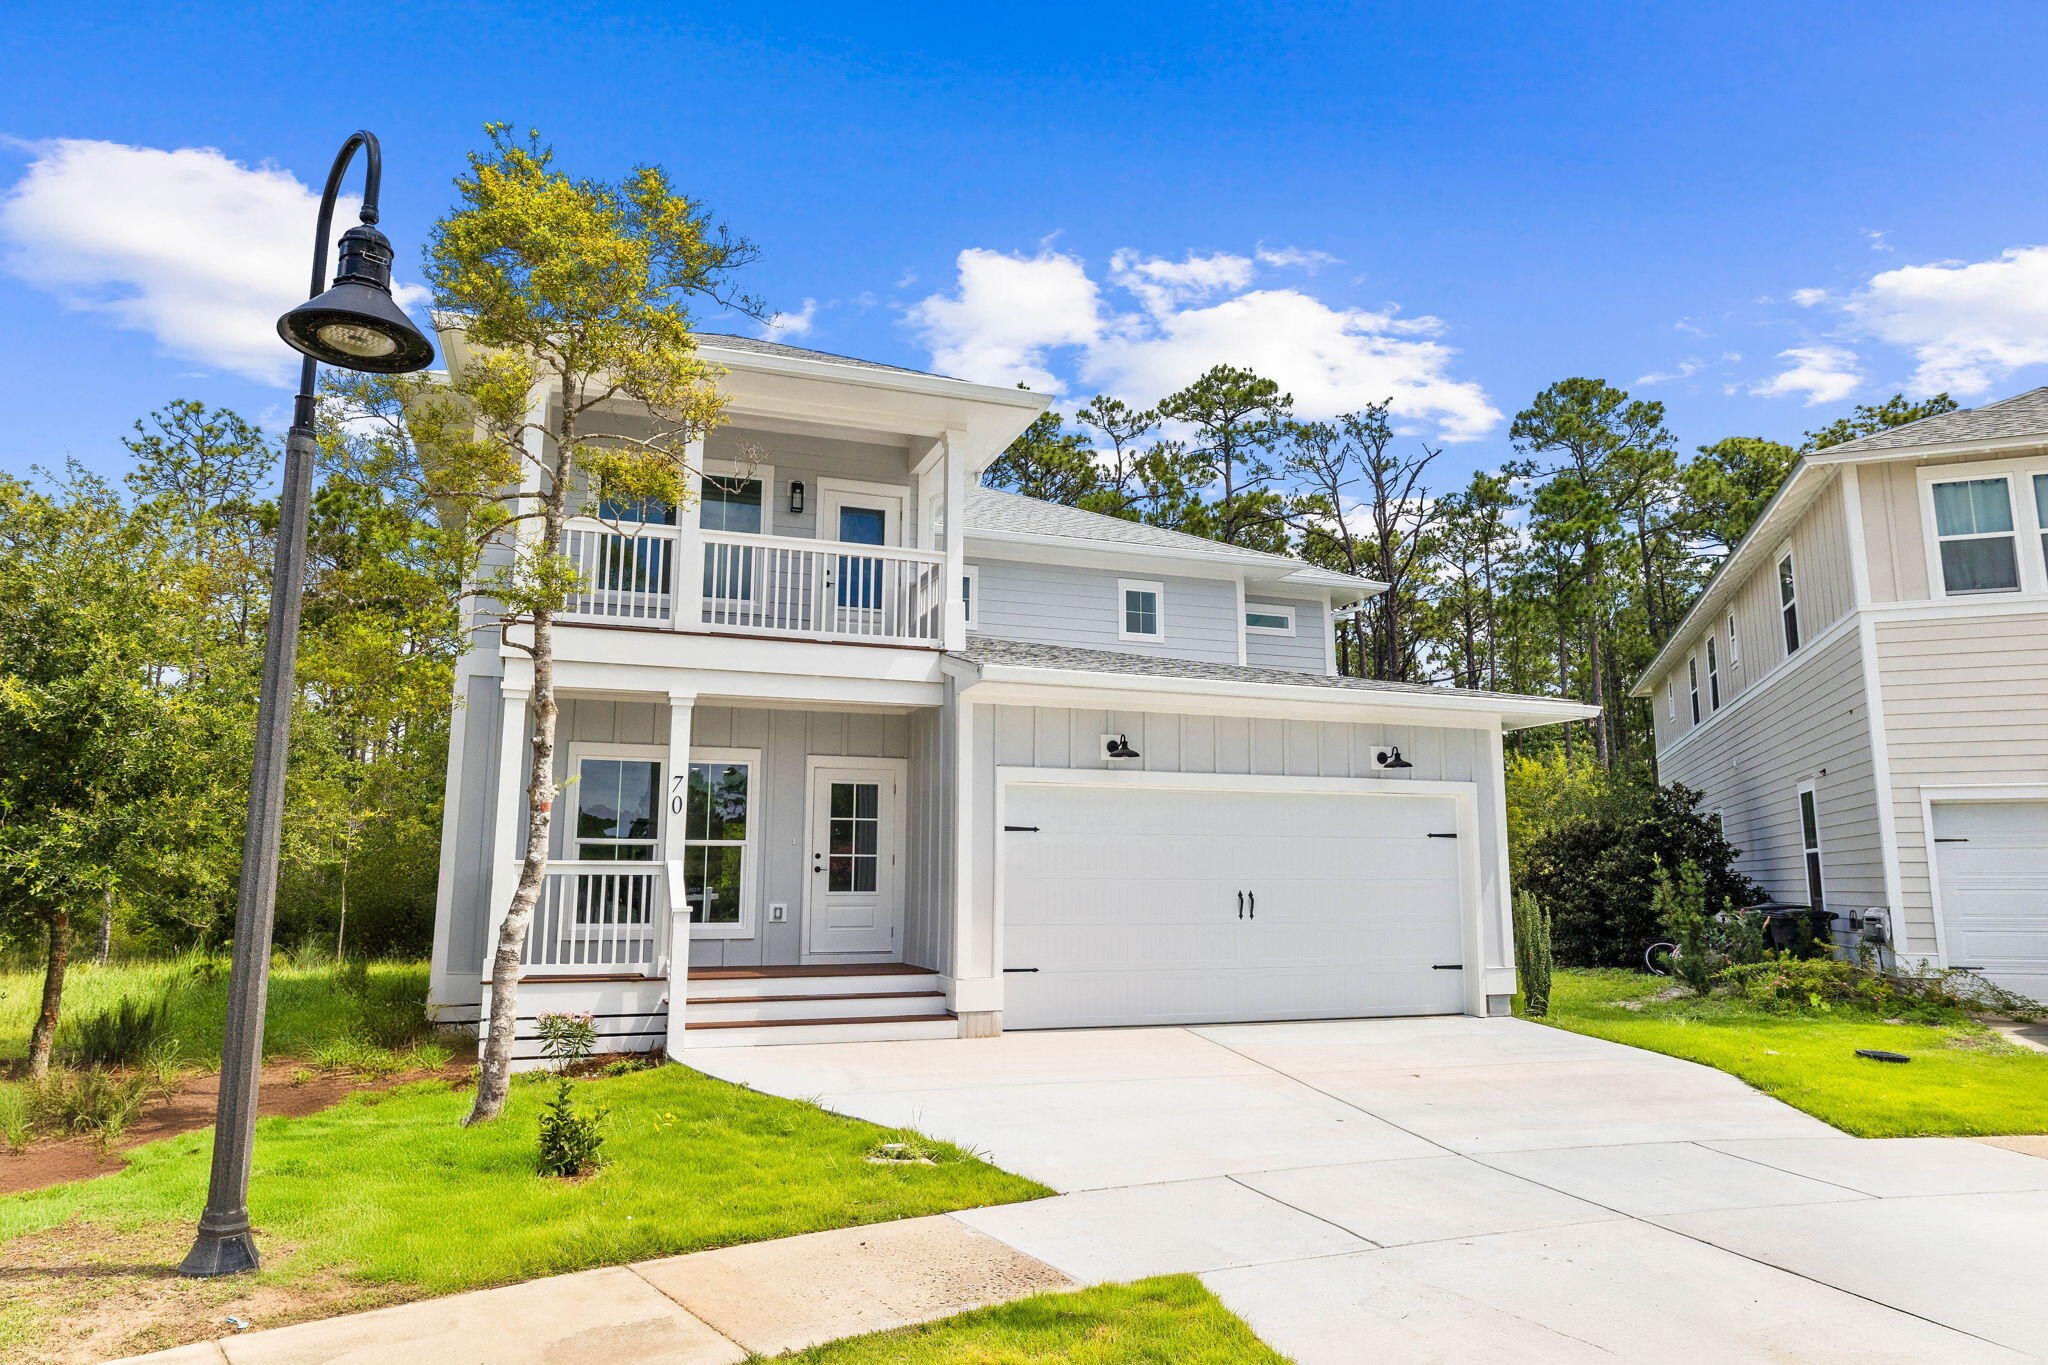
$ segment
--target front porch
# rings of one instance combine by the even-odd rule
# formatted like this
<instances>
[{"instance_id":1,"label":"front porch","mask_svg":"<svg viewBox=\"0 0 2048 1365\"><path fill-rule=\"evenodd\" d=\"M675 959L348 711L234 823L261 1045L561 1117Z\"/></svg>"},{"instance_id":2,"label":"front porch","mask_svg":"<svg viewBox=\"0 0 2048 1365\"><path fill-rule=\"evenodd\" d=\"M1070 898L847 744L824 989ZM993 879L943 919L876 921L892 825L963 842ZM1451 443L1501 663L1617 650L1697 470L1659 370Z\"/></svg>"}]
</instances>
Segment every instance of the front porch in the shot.
<instances>
[{"instance_id":1,"label":"front porch","mask_svg":"<svg viewBox=\"0 0 2048 1365\"><path fill-rule=\"evenodd\" d=\"M591 1010L607 1051L958 1035L948 1004L939 859L933 824L913 816L933 803L938 708L804 709L702 702L694 697L568 694L562 700L551 855L523 954L521 1052L536 1051L529 1022L542 1011ZM522 757L494 787L500 816L523 818ZM519 862L507 856L493 882L493 932L516 883ZM527 722L507 707L507 731Z\"/></svg>"}]
</instances>

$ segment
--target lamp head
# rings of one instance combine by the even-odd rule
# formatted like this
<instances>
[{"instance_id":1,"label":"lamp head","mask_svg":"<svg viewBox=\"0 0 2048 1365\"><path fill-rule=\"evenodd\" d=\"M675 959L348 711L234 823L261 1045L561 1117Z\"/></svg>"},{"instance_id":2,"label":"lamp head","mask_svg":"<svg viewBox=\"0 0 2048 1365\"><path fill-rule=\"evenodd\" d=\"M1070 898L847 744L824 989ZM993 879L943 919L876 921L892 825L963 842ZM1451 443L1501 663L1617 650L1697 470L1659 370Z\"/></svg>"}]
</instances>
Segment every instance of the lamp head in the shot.
<instances>
[{"instance_id":1,"label":"lamp head","mask_svg":"<svg viewBox=\"0 0 2048 1365\"><path fill-rule=\"evenodd\" d=\"M1397 745L1389 748L1379 756L1379 766L1385 769L1409 769L1413 767L1412 763L1403 758Z\"/></svg>"},{"instance_id":2,"label":"lamp head","mask_svg":"<svg viewBox=\"0 0 2048 1365\"><path fill-rule=\"evenodd\" d=\"M338 269L331 289L285 313L278 321L279 336L296 350L332 367L395 375L424 369L434 358L433 346L392 299L390 291L391 244L378 229L363 223L348 230L341 238Z\"/></svg>"},{"instance_id":3,"label":"lamp head","mask_svg":"<svg viewBox=\"0 0 2048 1365\"><path fill-rule=\"evenodd\" d=\"M1107 743L1105 754L1108 759L1135 759L1141 757L1140 753L1130 746L1125 735L1120 734Z\"/></svg>"}]
</instances>

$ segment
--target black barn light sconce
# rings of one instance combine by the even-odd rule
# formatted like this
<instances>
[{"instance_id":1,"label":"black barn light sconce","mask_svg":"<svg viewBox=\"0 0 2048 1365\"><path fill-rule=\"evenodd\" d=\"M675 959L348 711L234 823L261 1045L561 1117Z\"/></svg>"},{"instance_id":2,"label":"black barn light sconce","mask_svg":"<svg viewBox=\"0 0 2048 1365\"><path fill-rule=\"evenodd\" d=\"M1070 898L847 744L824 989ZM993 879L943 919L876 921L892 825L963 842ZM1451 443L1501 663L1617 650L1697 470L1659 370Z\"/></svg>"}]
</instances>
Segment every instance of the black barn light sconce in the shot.
<instances>
[{"instance_id":1,"label":"black barn light sconce","mask_svg":"<svg viewBox=\"0 0 2048 1365\"><path fill-rule=\"evenodd\" d=\"M1105 751L1107 759L1136 759L1141 757L1140 753L1130 746L1125 735L1120 734L1107 743Z\"/></svg>"},{"instance_id":2,"label":"black barn light sconce","mask_svg":"<svg viewBox=\"0 0 2048 1365\"><path fill-rule=\"evenodd\" d=\"M805 483L800 480L794 480L790 483L788 509L791 514L802 514L805 508Z\"/></svg>"},{"instance_id":3,"label":"black barn light sconce","mask_svg":"<svg viewBox=\"0 0 2048 1365\"><path fill-rule=\"evenodd\" d=\"M1397 745L1386 749L1377 756L1378 766L1384 769L1397 770L1412 769L1412 763L1404 759Z\"/></svg>"}]
</instances>

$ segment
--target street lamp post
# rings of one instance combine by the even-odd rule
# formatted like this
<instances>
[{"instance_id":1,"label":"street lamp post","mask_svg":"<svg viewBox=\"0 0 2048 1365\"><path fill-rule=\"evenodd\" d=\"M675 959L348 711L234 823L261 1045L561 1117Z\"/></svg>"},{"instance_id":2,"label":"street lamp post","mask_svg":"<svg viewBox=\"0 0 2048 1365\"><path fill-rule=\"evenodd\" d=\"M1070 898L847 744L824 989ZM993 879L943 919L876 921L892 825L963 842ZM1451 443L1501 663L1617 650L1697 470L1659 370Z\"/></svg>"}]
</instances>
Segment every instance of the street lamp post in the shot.
<instances>
[{"instance_id":1,"label":"street lamp post","mask_svg":"<svg viewBox=\"0 0 2048 1365\"><path fill-rule=\"evenodd\" d=\"M315 383L318 362L374 373L407 373L431 364L434 348L390 297L391 244L376 228L382 159L377 139L359 130L343 144L329 172L318 212L309 300L279 318L279 335L305 357L287 441L241 871L208 1200L194 1245L178 1269L187 1276L210 1277L255 1270L259 1262L246 1205L258 1095L295 663L315 451ZM358 147L366 152L365 189L359 224L343 234L334 285L323 292L332 217L341 180Z\"/></svg>"}]
</instances>

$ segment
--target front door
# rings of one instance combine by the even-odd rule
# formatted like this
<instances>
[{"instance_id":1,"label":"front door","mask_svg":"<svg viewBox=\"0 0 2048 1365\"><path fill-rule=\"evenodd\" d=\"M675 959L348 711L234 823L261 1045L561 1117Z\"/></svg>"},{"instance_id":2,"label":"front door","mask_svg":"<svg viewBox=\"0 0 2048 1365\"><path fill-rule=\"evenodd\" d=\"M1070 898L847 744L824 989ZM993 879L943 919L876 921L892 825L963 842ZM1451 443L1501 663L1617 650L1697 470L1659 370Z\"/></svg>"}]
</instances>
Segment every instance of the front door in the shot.
<instances>
[{"instance_id":1,"label":"front door","mask_svg":"<svg viewBox=\"0 0 2048 1365\"><path fill-rule=\"evenodd\" d=\"M900 953L899 856L902 832L901 809L902 765L870 762L814 765L809 799L811 840L805 936L805 955Z\"/></svg>"}]
</instances>

